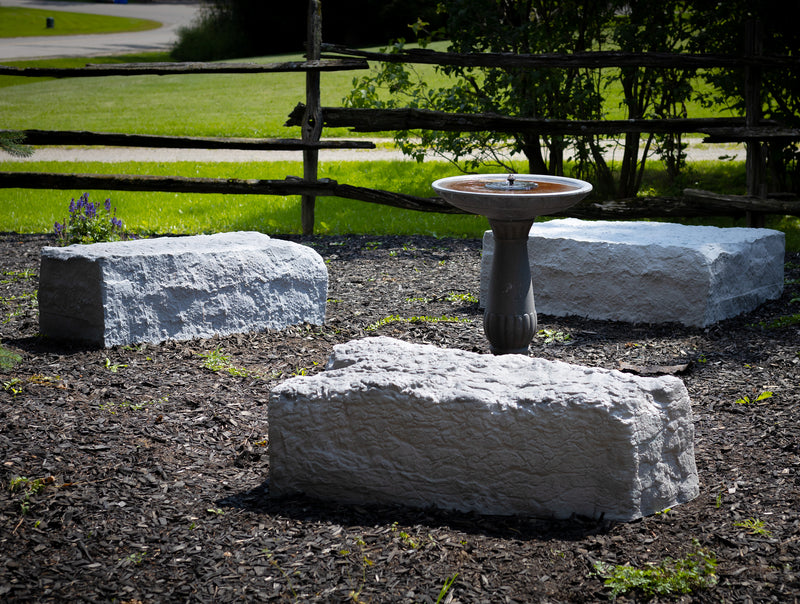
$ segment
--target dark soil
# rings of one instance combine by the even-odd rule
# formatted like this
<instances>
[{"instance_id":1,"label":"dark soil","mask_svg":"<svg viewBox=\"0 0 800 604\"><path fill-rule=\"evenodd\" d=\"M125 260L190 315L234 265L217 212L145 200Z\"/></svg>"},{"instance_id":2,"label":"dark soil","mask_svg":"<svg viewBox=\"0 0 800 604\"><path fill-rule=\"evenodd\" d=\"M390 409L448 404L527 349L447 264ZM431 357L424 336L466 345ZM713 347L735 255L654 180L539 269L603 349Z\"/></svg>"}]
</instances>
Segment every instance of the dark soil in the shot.
<instances>
[{"instance_id":1,"label":"dark soil","mask_svg":"<svg viewBox=\"0 0 800 604\"><path fill-rule=\"evenodd\" d=\"M595 561L643 568L705 549L716 557L718 585L676 598L702 602L797 602L800 597L800 324L767 327L772 321L800 312L800 256L787 256L785 294L748 314L704 329L539 316L542 335L534 340L531 354L590 366L679 372L692 397L696 430L695 454L701 480L701 496L670 511L625 524L576 517L568 521L499 517L389 506L369 507L346 506L300 498L269 498L268 399L271 387L290 376L320 372L334 344L371 334L488 353L477 304L449 294L478 294L480 241L412 237L292 237L315 248L328 262L331 286L325 326L299 326L280 331L145 346L96 349L55 342L39 336L35 296L41 246L52 244L50 237L1 234L0 239L0 363L0 560L0 601L105 602L351 601L360 602L436 602L449 578L456 577L441 602L592 602L610 599L610 590L594 572ZM454 316L471 322L389 321L370 331L368 327L394 314L401 318ZM232 371L204 367L214 351L226 357ZM618 601L645 601L642 591L619 597ZM765 390L774 396L756 401Z\"/></svg>"}]
</instances>

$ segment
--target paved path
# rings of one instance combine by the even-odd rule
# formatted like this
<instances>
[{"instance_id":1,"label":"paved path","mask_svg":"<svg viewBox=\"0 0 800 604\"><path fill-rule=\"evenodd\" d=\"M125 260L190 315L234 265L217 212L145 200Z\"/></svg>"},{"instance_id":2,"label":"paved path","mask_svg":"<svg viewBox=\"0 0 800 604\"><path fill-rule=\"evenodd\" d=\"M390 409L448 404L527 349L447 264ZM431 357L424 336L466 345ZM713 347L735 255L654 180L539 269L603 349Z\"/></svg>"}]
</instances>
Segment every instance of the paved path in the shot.
<instances>
[{"instance_id":1,"label":"paved path","mask_svg":"<svg viewBox=\"0 0 800 604\"><path fill-rule=\"evenodd\" d=\"M0 38L0 61L47 57L92 56L156 51L168 49L177 38L177 30L192 23L201 5L196 2L174 2L139 4L113 4L35 0L0 0L0 6L15 6L53 11L56 31L58 27L58 11L64 11L149 19L163 23L161 28L140 32L63 36Z\"/></svg>"},{"instance_id":2,"label":"paved path","mask_svg":"<svg viewBox=\"0 0 800 604\"><path fill-rule=\"evenodd\" d=\"M38 147L32 156L25 158L19 158L0 153L0 161L79 161L124 162L128 161L143 162L175 162L179 161L202 162L256 162L279 161L303 161L301 152L280 151L220 150L140 148L114 147ZM320 161L414 161L395 149L382 146L373 150L320 150L319 157ZM745 147L739 144L709 145L696 139L688 141L689 145L687 152L688 161L716 160L723 156L732 157L739 161L745 161ZM375 142L389 142L386 140L376 140ZM619 149L617 159L622 156ZM431 155L430 160L438 159Z\"/></svg>"}]
</instances>

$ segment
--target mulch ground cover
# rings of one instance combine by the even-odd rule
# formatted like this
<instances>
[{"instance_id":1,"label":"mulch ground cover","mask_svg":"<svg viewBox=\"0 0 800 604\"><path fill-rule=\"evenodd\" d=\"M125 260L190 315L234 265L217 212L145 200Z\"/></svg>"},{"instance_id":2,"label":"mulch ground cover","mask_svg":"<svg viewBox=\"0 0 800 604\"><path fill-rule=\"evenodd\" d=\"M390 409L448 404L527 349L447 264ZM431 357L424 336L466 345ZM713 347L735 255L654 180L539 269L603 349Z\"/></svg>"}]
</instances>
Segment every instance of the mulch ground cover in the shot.
<instances>
[{"instance_id":1,"label":"mulch ground cover","mask_svg":"<svg viewBox=\"0 0 800 604\"><path fill-rule=\"evenodd\" d=\"M787 254L785 294L749 313L706 328L636 324L543 316L530 354L580 364L643 373L672 371L684 380L692 400L696 433L695 452L701 483L699 498L671 510L627 524L579 517L563 521L516 517L495 517L399 506L348 506L302 498L276 499L269 496L269 389L289 377L321 372L334 344L375 334L488 354L478 306L480 241L415 237L287 237L315 248L328 262L330 282L326 324L190 341L99 349L39 337L36 297L41 246L54 244L51 236L5 234L0 242L0 602L227 602L231 601L474 602L591 602L612 600L612 590L596 572L596 562L651 570L671 560L690 560L701 551L717 560L715 585L676 595L651 595L641 588L618 596L616 601L798 602L800 588L800 323L790 320L800 312L800 256Z\"/></svg>"}]
</instances>

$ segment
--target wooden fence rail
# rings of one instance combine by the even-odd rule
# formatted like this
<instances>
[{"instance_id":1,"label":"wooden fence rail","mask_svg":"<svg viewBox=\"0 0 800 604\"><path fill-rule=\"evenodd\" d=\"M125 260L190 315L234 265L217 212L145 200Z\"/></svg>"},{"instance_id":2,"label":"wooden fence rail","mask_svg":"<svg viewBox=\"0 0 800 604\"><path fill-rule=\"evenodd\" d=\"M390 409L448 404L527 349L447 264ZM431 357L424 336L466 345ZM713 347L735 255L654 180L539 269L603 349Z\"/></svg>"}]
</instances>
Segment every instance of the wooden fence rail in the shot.
<instances>
[{"instance_id":1,"label":"wooden fence rail","mask_svg":"<svg viewBox=\"0 0 800 604\"><path fill-rule=\"evenodd\" d=\"M22 172L0 173L0 188L63 189L95 189L302 196L302 232L313 233L315 199L319 196L335 196L422 211L453 213L461 212L438 198L424 198L342 184L317 177L319 149L352 148L375 148L370 141L326 141L320 138L324 127L348 127L359 132L425 129L435 130L521 132L554 135L612 135L632 133L705 133L708 141L748 141L748 195L731 197L686 190L683 199L645 198L581 203L563 215L588 218L729 215L768 213L800 215L800 201L767 199L759 182L761 165L760 142L773 139L800 140L800 130L763 120L753 107L752 99L757 99L762 69L800 67L800 57L771 57L760 54L756 28L748 32L748 49L744 56L655 53L589 52L566 54L517 55L502 53L458 54L419 49L395 53L376 53L321 43L321 0L309 0L306 61L263 64L243 63L140 63L121 65L88 65L82 68L13 67L0 65L0 75L61 78L142 75L219 74L306 72L306 99L291 112L286 125L301 127L301 139L229 139L198 137L175 137L91 132L26 130L26 142L33 145L92 145L224 149L293 150L303 153L303 178L289 177L284 180L244 180L116 175L49 174ZM628 67L677 68L743 68L750 102L747 116L740 119L540 120L494 115L458 114L414 109L370 110L320 106L320 72L367 69L370 61L378 61L507 68L603 68ZM323 51L338 56L322 56Z\"/></svg>"},{"instance_id":2,"label":"wooden fence rail","mask_svg":"<svg viewBox=\"0 0 800 604\"><path fill-rule=\"evenodd\" d=\"M334 71L368 69L368 63L362 59L330 59L328 60L318 60L261 64L251 63L137 63L112 65L96 64L89 64L83 67L69 68L29 67L15 67L0 65L0 75L61 78L142 75L235 74L270 73Z\"/></svg>"},{"instance_id":3,"label":"wooden fence rail","mask_svg":"<svg viewBox=\"0 0 800 604\"><path fill-rule=\"evenodd\" d=\"M360 140L328 140L306 141L299 139L265 139L197 137L108 133L86 131L54 131L34 130L22 130L27 145L78 145L194 149L231 149L281 151L293 150L300 151L307 149L373 149L377 146L372 141ZM0 133L12 131L0 130Z\"/></svg>"},{"instance_id":4,"label":"wooden fence rail","mask_svg":"<svg viewBox=\"0 0 800 604\"><path fill-rule=\"evenodd\" d=\"M458 214L465 213L437 197L422 197L343 184L329 179L306 180L299 177L290 176L283 180L223 179L192 177L131 175L61 174L33 172L0 172L0 188L24 188L28 189L154 191L181 193L264 195L332 196L418 211ZM583 203L555 216L568 216L587 219L618 218L697 217L713 215L726 216L739 216L746 210L768 213L800 216L800 202L744 196L728 196L687 189L683 198L643 197Z\"/></svg>"}]
</instances>

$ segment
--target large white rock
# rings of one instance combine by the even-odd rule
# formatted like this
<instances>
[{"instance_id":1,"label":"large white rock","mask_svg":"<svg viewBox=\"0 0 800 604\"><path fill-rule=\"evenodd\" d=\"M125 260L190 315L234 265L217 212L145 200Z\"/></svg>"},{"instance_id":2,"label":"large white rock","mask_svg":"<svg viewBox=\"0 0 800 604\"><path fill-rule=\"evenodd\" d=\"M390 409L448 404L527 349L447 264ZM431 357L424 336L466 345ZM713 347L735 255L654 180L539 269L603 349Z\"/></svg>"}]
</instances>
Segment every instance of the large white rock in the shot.
<instances>
[{"instance_id":1,"label":"large white rock","mask_svg":"<svg viewBox=\"0 0 800 604\"><path fill-rule=\"evenodd\" d=\"M779 297L783 289L784 233L770 229L724 228L651 222L616 222L561 219L534 224L529 234L528 249L536 307L539 313L555 316L575 315L588 318L647 323L677 322L690 326L706 326L751 310L767 300ZM481 302L484 306L488 298L489 276L495 241L490 230L484 234L481 276Z\"/></svg>"},{"instance_id":2,"label":"large white rock","mask_svg":"<svg viewBox=\"0 0 800 604\"><path fill-rule=\"evenodd\" d=\"M188 339L282 327L303 322L318 324L324 323L328 274L323 258L311 248L252 231L184 237L169 237L62 247L46 247L42 249L39 296L40 332L47 336L85 341L106 346Z\"/></svg>"},{"instance_id":3,"label":"large white rock","mask_svg":"<svg viewBox=\"0 0 800 604\"><path fill-rule=\"evenodd\" d=\"M569 518L572 514L627 521L694 499L699 490L693 445L693 427L689 397L682 381L672 376L648 378L517 355L495 356L407 343L381 336L336 346L324 373L289 379L273 390L269 405L270 493L275 496L303 493L314 497L350 503L398 503L491 514Z\"/></svg>"}]
</instances>

